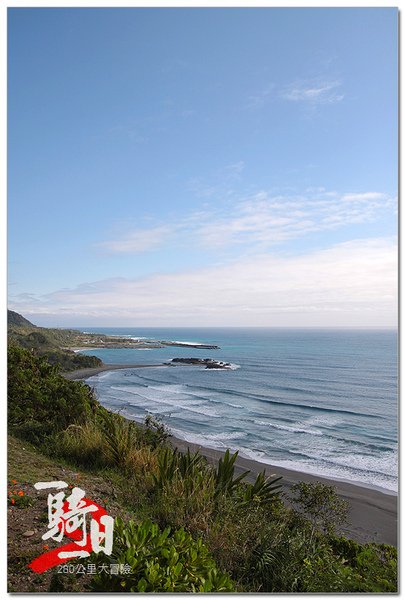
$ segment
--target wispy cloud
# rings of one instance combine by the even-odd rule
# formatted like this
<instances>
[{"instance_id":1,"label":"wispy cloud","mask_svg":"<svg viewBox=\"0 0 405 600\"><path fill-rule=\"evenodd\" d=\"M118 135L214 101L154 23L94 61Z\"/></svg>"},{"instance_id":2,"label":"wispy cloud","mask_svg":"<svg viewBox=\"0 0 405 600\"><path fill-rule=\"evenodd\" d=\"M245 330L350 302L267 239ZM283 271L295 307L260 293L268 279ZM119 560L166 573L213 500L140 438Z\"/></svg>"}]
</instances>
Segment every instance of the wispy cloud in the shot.
<instances>
[{"instance_id":1,"label":"wispy cloud","mask_svg":"<svg viewBox=\"0 0 405 600\"><path fill-rule=\"evenodd\" d=\"M216 250L232 248L253 251L264 251L268 248L307 236L311 233L334 230L355 224L371 223L379 219L386 211L394 213L397 200L384 193L376 192L339 193L335 191L328 191L321 187L307 188L304 194L280 194L276 195L263 191L241 199L226 200L221 203L211 201L200 210L195 210L163 225L158 223L148 228L136 229L117 238L102 242L96 246L111 253L139 253L155 250L175 240L176 245L187 247L190 243L207 249ZM237 176L245 167L241 161L227 167L231 178ZM199 196L211 197L217 194L215 186L211 189L203 187L205 194L197 187L194 192Z\"/></svg>"},{"instance_id":2,"label":"wispy cloud","mask_svg":"<svg viewBox=\"0 0 405 600\"><path fill-rule=\"evenodd\" d=\"M235 206L232 214L217 215L206 224L202 225L198 233L204 244L208 246L223 246L233 244L258 244L267 246L302 237L314 232L325 231L349 225L375 221L384 209L390 208L394 210L396 202L387 195L374 192L369 192L362 194L339 194L335 192L318 192L311 194L292 196L273 196L263 191L246 200L242 201Z\"/></svg>"},{"instance_id":3,"label":"wispy cloud","mask_svg":"<svg viewBox=\"0 0 405 600\"><path fill-rule=\"evenodd\" d=\"M342 82L338 80L324 80L316 79L314 80L305 80L297 81L280 90L279 94L282 99L294 102L304 102L312 105L321 104L333 104L342 101L345 95L341 92Z\"/></svg>"},{"instance_id":4,"label":"wispy cloud","mask_svg":"<svg viewBox=\"0 0 405 600\"><path fill-rule=\"evenodd\" d=\"M262 108L270 102L278 100L304 104L313 107L319 105L334 104L340 102L344 99L343 84L342 80L317 77L318 78L296 80L285 85L269 84L262 89L247 97L247 108L256 109Z\"/></svg>"},{"instance_id":5,"label":"wispy cloud","mask_svg":"<svg viewBox=\"0 0 405 600\"><path fill-rule=\"evenodd\" d=\"M352 202L363 202L365 203L385 201L387 200L387 196L385 194L378 192L366 192L364 193L348 193L343 195L342 198L343 201Z\"/></svg>"},{"instance_id":6,"label":"wispy cloud","mask_svg":"<svg viewBox=\"0 0 405 600\"><path fill-rule=\"evenodd\" d=\"M196 270L134 279L117 278L80 285L75 289L61 290L36 298L29 295L15 297L11 303L12 308L34 319L42 316L59 324L88 324L92 323L146 325L237 326L242 324L266 326L277 325L305 326L340 325L395 325L396 315L397 273L395 240L378 238L366 240L356 240L296 256L281 254L260 254L223 265Z\"/></svg>"}]
</instances>

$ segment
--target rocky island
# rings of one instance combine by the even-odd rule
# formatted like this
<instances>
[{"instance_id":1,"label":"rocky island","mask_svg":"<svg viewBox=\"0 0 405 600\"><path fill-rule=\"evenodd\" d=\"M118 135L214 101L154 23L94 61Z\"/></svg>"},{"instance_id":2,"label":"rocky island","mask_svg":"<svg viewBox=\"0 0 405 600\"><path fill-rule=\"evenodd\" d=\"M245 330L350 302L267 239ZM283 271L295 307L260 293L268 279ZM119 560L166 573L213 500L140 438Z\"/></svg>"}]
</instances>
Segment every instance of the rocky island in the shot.
<instances>
[{"instance_id":1,"label":"rocky island","mask_svg":"<svg viewBox=\"0 0 405 600\"><path fill-rule=\"evenodd\" d=\"M208 358L172 358L169 364L177 364L200 365L205 366L206 369L232 369L232 364Z\"/></svg>"}]
</instances>

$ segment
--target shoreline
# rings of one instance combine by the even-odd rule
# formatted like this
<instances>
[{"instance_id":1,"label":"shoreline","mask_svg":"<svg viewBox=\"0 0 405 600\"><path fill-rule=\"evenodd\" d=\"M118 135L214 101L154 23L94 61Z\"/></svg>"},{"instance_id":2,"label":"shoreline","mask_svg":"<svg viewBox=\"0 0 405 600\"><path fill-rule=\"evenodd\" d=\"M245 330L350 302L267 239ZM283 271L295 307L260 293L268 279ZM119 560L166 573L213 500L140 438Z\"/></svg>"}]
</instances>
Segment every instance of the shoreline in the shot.
<instances>
[{"instance_id":1,"label":"shoreline","mask_svg":"<svg viewBox=\"0 0 405 600\"><path fill-rule=\"evenodd\" d=\"M317 481L335 487L338 495L349 502L349 523L340 529L346 536L361 543L372 542L385 543L397 546L398 523L397 519L398 497L395 492L385 492L358 484L279 467L246 458L238 455L235 465L235 471L237 475L244 471L248 470L252 472L247 476L246 481L253 481L259 473L265 470L267 476L275 475L282 476L283 491L289 493L292 485L300 481L312 483ZM211 464L216 465L225 452L197 444L176 437L171 435L170 440L173 447L177 447L179 451L186 452L188 447L193 452L199 451Z\"/></svg>"},{"instance_id":2,"label":"shoreline","mask_svg":"<svg viewBox=\"0 0 405 600\"><path fill-rule=\"evenodd\" d=\"M102 365L98 367L92 367L61 373L61 375L67 379L72 380L84 380L103 372L108 371L123 369L146 368L167 367L171 365L161 363L156 364L120 364Z\"/></svg>"},{"instance_id":3,"label":"shoreline","mask_svg":"<svg viewBox=\"0 0 405 600\"><path fill-rule=\"evenodd\" d=\"M338 495L349 502L349 523L340 529L344 535L361 543L371 542L386 543L397 547L398 522L397 518L398 504L398 495L390 490L384 491L359 483L346 481L284 468L261 462L238 455L235 465L236 475L249 469L250 473L245 480L250 481L265 469L267 477L274 474L282 477L283 491L287 493L285 498L288 504L288 494L293 484L302 481L310 483L318 481L336 488ZM216 465L225 452L221 450L200 445L171 435L169 439L172 446L184 453L189 447L192 452L199 451L211 464ZM167 367L167 364L142 365L105 365L98 367L83 369L62 374L66 378L72 380L84 380L90 377L106 371L121 369Z\"/></svg>"}]
</instances>

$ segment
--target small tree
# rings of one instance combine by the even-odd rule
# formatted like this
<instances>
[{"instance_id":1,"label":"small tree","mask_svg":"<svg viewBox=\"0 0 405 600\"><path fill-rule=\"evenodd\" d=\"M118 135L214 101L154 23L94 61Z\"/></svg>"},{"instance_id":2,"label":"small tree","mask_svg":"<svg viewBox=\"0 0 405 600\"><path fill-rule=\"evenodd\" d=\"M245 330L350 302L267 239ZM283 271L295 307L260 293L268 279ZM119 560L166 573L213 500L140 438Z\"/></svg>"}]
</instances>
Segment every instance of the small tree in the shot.
<instances>
[{"instance_id":1,"label":"small tree","mask_svg":"<svg viewBox=\"0 0 405 600\"><path fill-rule=\"evenodd\" d=\"M298 510L304 513L307 518L311 521L313 532L318 529L328 534L333 534L337 526L347 523L349 506L348 502L339 497L335 487L318 482L312 483L300 482L293 485L291 489L294 495L293 502L298 506Z\"/></svg>"}]
</instances>

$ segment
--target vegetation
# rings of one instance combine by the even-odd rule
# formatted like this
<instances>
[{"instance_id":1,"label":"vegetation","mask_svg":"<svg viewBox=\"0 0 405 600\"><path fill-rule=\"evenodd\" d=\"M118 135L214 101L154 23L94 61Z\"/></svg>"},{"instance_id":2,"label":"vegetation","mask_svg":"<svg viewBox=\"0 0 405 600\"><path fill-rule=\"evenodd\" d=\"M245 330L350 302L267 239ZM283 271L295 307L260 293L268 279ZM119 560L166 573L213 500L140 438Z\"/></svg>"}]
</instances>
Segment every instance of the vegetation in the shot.
<instances>
[{"instance_id":1,"label":"vegetation","mask_svg":"<svg viewBox=\"0 0 405 600\"><path fill-rule=\"evenodd\" d=\"M169 592L173 593L186 592L230 592L235 589L228 575L218 571L214 561L200 538L195 540L182 528L172 532L169 526L162 533L156 524L147 521L139 525L131 521L126 524L119 517L114 524L114 545L110 560L111 564L126 565L130 567L131 573L112 576L103 572L93 578L91 586L93 591L112 592ZM104 558L99 555L92 555L90 559L97 565L103 562Z\"/></svg>"},{"instance_id":2,"label":"vegetation","mask_svg":"<svg viewBox=\"0 0 405 600\"><path fill-rule=\"evenodd\" d=\"M28 320L18 313L14 311L10 310L8 310L7 318L8 326L27 327L31 328L35 328L36 326L34 325Z\"/></svg>"},{"instance_id":3,"label":"vegetation","mask_svg":"<svg viewBox=\"0 0 405 600\"><path fill-rule=\"evenodd\" d=\"M358 544L339 535L339 528L347 516L347 508L330 485L300 483L293 488L294 504L288 507L282 500L280 478L267 479L262 472L251 483L246 473L235 475L236 455L227 451L217 466L210 465L199 453L180 453L169 446L169 433L162 423L150 417L142 427L102 408L86 384L64 380L57 368L31 351L11 344L9 350L9 432L33 443L38 450L89 476L96 474L108 483L112 499L118 497L130 519L117 521L112 556L98 555L98 560L131 565L132 573L120 576L103 573L92 576L88 589L108 591L156 591L327 592L396 592L396 548L382 544ZM53 590L58 583L53 579Z\"/></svg>"},{"instance_id":4,"label":"vegetation","mask_svg":"<svg viewBox=\"0 0 405 600\"><path fill-rule=\"evenodd\" d=\"M8 352L8 419L10 430L16 434L35 443L43 444L48 437L66 428L72 423L85 423L96 407L96 400L87 386L79 382L69 382L58 373L58 368L49 364L44 358L38 358L34 353L10 344Z\"/></svg>"},{"instance_id":5,"label":"vegetation","mask_svg":"<svg viewBox=\"0 0 405 600\"><path fill-rule=\"evenodd\" d=\"M318 482L310 484L304 482L300 482L292 486L292 490L295 503L309 519L312 524L312 532L320 530L326 533L333 534L337 526L347 522L348 506L347 502L337 496L333 487Z\"/></svg>"},{"instance_id":6,"label":"vegetation","mask_svg":"<svg viewBox=\"0 0 405 600\"><path fill-rule=\"evenodd\" d=\"M57 366L63 371L69 371L81 368L90 368L99 366L103 363L99 358L76 353L67 348L76 346L83 333L75 330L43 328L35 326L22 316L15 312L8 310L8 332L9 342L14 345L30 350L37 355L47 359L50 364Z\"/></svg>"}]
</instances>

